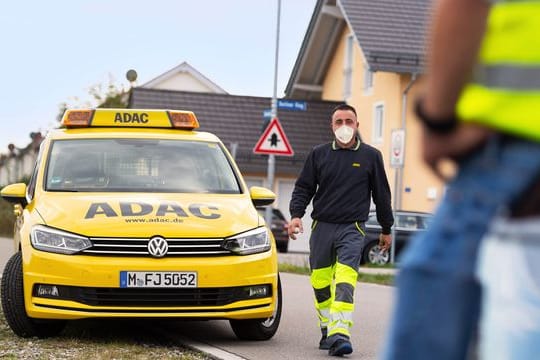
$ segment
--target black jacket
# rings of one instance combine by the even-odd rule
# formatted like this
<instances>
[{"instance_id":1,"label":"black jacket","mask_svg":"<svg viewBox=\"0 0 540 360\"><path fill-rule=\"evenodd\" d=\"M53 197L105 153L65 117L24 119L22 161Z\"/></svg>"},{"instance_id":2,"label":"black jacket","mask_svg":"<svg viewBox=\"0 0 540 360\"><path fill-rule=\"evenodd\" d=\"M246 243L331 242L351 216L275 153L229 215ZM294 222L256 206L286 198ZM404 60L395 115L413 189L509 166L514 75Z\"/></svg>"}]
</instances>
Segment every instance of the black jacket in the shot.
<instances>
[{"instance_id":1,"label":"black jacket","mask_svg":"<svg viewBox=\"0 0 540 360\"><path fill-rule=\"evenodd\" d=\"M391 195L381 153L376 149L358 140L356 144L352 149L340 149L335 142L319 145L312 149L296 182L290 204L291 218L297 217L301 218L305 213L306 208L313 197L313 210L311 215L314 220L333 223L365 222L368 217L372 197L375 204L377 213L377 219L382 228L382 234L389 234L394 221L391 206Z\"/></svg>"}]
</instances>

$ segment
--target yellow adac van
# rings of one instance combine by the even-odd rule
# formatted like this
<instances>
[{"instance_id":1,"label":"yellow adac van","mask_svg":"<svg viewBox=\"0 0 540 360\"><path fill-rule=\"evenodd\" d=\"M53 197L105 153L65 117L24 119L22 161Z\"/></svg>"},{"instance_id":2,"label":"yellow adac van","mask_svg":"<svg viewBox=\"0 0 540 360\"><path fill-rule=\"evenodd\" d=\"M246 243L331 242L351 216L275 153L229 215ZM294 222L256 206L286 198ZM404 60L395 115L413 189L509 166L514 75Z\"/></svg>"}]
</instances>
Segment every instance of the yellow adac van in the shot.
<instances>
[{"instance_id":1,"label":"yellow adac van","mask_svg":"<svg viewBox=\"0 0 540 360\"><path fill-rule=\"evenodd\" d=\"M8 185L1 190L1 197L15 204L16 221L14 234L15 252L4 269L1 287L1 298L4 315L13 332L22 337L58 335L68 320L94 317L227 319L238 338L250 340L269 340L278 329L282 304L275 240L255 207L270 205L275 199L275 193L260 187L247 187L234 161L220 140L213 134L197 131L199 125L194 113L186 111L117 109L66 110L61 128L50 131L43 142L29 182Z\"/></svg>"}]
</instances>

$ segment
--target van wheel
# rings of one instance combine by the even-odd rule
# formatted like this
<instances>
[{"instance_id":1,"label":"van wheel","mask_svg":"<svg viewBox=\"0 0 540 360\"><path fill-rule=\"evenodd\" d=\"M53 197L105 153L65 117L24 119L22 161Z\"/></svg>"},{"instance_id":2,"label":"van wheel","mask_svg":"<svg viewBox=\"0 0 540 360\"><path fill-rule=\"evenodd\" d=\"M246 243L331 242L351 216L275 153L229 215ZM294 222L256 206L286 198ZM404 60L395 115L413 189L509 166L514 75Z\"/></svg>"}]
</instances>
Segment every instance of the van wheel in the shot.
<instances>
[{"instance_id":1,"label":"van wheel","mask_svg":"<svg viewBox=\"0 0 540 360\"><path fill-rule=\"evenodd\" d=\"M368 264L384 265L389 263L390 257L390 251L382 251L377 241L375 241L368 244L364 252L364 262Z\"/></svg>"},{"instance_id":2,"label":"van wheel","mask_svg":"<svg viewBox=\"0 0 540 360\"><path fill-rule=\"evenodd\" d=\"M243 340L255 340L259 341L264 340L268 340L274 336L279 326L282 309L282 295L280 278L278 274L278 291L277 302L274 313L269 318L265 319L234 320L230 320L230 324L237 338Z\"/></svg>"},{"instance_id":3,"label":"van wheel","mask_svg":"<svg viewBox=\"0 0 540 360\"><path fill-rule=\"evenodd\" d=\"M58 335L65 328L65 321L57 320L43 320L33 319L27 316L25 308L24 300L22 262L22 256L20 251L11 257L7 263L4 269L1 285L1 299L3 312L9 326L16 335L26 338L36 336L42 338Z\"/></svg>"}]
</instances>

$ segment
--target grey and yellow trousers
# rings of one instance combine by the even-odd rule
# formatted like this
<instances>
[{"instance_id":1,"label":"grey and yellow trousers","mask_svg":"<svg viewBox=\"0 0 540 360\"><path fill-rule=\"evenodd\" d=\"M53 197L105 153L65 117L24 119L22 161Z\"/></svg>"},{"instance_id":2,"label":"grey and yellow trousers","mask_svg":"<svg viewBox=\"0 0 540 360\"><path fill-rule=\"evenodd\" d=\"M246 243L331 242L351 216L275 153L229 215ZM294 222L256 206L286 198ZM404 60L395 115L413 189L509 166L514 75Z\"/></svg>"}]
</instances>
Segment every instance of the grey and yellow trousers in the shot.
<instances>
[{"instance_id":1,"label":"grey and yellow trousers","mask_svg":"<svg viewBox=\"0 0 540 360\"><path fill-rule=\"evenodd\" d=\"M311 272L310 281L315 293L315 304L321 329L327 329L328 337L343 335L350 338L350 329L353 325L354 293L357 281L360 262L365 241L365 227L363 223L357 223L338 224L314 221L310 241L310 257L309 257Z\"/></svg>"}]
</instances>

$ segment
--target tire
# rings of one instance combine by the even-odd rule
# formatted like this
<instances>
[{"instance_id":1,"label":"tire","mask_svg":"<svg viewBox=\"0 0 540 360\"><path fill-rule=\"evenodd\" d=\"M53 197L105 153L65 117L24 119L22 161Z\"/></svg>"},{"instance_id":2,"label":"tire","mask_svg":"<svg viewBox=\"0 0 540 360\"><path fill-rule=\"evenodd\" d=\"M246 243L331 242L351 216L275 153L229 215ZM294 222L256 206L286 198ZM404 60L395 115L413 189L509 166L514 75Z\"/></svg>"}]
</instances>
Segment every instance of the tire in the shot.
<instances>
[{"instance_id":1,"label":"tire","mask_svg":"<svg viewBox=\"0 0 540 360\"><path fill-rule=\"evenodd\" d=\"M271 317L264 319L234 320L230 320L230 324L237 338L242 340L257 341L262 341L271 339L277 331L280 321L282 309L282 298L281 283L278 275L278 294L277 299L278 299L275 310Z\"/></svg>"},{"instance_id":2,"label":"tire","mask_svg":"<svg viewBox=\"0 0 540 360\"><path fill-rule=\"evenodd\" d=\"M7 263L4 269L1 285L1 299L3 312L9 326L16 335L23 338L36 337L44 338L57 335L65 328L65 321L59 320L43 320L33 319L27 316L24 301L24 294L22 264L22 256L20 251L11 257Z\"/></svg>"},{"instance_id":3,"label":"tire","mask_svg":"<svg viewBox=\"0 0 540 360\"><path fill-rule=\"evenodd\" d=\"M379 246L377 240L368 244L364 252L364 263L368 264L383 265L388 264L390 259L390 255L389 251L382 252Z\"/></svg>"}]
</instances>

